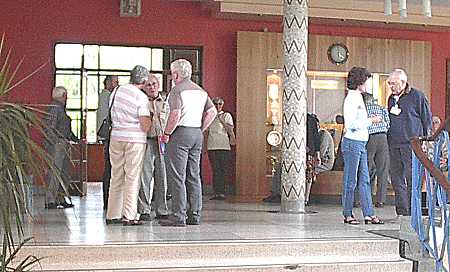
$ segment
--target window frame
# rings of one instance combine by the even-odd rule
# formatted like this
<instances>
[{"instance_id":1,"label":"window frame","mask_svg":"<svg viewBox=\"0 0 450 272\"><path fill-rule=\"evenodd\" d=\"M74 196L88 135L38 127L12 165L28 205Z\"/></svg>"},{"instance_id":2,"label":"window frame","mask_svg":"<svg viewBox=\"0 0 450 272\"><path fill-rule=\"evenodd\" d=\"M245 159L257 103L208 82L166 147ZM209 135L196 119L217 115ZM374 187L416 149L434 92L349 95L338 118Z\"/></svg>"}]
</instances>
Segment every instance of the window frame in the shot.
<instances>
[{"instance_id":1,"label":"window frame","mask_svg":"<svg viewBox=\"0 0 450 272\"><path fill-rule=\"evenodd\" d=\"M93 109L88 107L88 103L85 97L87 93L83 77L88 76L95 76L98 78L97 87L97 96L103 88L103 84L100 79L107 75L117 75L121 76L128 73L128 77L131 70L117 69L101 69L100 64L101 46L122 47L139 47L153 49L163 49L162 62L162 70L153 70L151 66L153 61L151 57L149 61L149 73L160 74L162 77L161 88L163 93L167 93L170 83L170 63L177 58L177 51L183 52L188 51L195 52L197 61L192 67L198 66L198 69L192 71L192 76L197 84L202 85L203 50L203 46L169 45L163 45L121 44L99 43L83 42L85 43L76 42L56 41L53 46L53 66L54 70L53 81L53 86L56 86L57 76L71 73L75 75L78 73L80 77L79 86L79 95L80 103L79 107L65 109L69 113L79 112L80 119L73 120L72 125L72 130L77 137L85 139L87 138L86 120L88 112L96 112L97 108ZM56 65L56 47L61 44L78 44L82 46L83 50L81 57L81 67L77 68L58 68ZM85 68L84 63L85 46L99 46L97 61L97 69L89 68Z\"/></svg>"}]
</instances>

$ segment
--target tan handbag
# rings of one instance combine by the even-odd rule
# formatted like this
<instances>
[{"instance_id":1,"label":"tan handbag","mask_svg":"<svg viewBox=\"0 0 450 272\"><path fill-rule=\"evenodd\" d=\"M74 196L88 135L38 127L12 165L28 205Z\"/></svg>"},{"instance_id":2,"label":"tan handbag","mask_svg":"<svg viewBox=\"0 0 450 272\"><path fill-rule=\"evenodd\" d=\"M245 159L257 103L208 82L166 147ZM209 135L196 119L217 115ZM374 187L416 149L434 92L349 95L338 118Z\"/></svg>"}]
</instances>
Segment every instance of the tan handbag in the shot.
<instances>
[{"instance_id":1,"label":"tan handbag","mask_svg":"<svg viewBox=\"0 0 450 272\"><path fill-rule=\"evenodd\" d=\"M237 145L236 144L236 137L233 128L234 127L230 125L225 123L225 121L223 119L223 113L222 116L218 116L218 118L222 125L225 129L227 133L229 138L229 142L231 146Z\"/></svg>"}]
</instances>

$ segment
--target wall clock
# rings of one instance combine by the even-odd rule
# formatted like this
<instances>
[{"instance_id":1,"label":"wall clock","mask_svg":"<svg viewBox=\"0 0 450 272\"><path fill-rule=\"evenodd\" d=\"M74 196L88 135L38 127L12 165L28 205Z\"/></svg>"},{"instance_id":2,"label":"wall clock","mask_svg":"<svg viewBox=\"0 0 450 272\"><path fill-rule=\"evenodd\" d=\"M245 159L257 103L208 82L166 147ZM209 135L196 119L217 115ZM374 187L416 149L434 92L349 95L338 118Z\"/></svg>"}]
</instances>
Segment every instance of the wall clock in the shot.
<instances>
[{"instance_id":1,"label":"wall clock","mask_svg":"<svg viewBox=\"0 0 450 272\"><path fill-rule=\"evenodd\" d=\"M327 54L328 54L328 58L333 64L337 65L341 65L347 62L349 56L349 52L347 47L343 44L339 43L336 43L329 46Z\"/></svg>"},{"instance_id":2,"label":"wall clock","mask_svg":"<svg viewBox=\"0 0 450 272\"><path fill-rule=\"evenodd\" d=\"M275 131L271 131L267 134L266 139L268 144L275 147L276 146L280 145L282 141L282 134L280 132L273 130Z\"/></svg>"}]
</instances>

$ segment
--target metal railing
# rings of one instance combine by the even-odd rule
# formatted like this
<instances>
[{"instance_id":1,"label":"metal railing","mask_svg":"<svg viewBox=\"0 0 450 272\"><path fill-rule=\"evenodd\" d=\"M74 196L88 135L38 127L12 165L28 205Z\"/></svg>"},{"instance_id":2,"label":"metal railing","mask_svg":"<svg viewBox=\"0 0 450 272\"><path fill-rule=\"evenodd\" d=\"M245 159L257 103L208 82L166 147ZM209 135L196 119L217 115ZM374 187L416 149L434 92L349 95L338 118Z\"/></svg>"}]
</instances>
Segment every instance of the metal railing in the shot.
<instances>
[{"instance_id":1,"label":"metal railing","mask_svg":"<svg viewBox=\"0 0 450 272\"><path fill-rule=\"evenodd\" d=\"M411 208L411 226L417 234L425 252L428 252L435 261L435 271L449 271L444 265L445 254L447 257L448 261L450 256L448 249L449 247L449 233L448 194L450 191L450 185L448 171L450 165L448 155L448 153L446 159L447 173L445 174L439 167L441 163L443 147L446 145L448 150L449 142L448 132L443 129L450 124L450 119L447 119L433 135L424 137L415 137L410 141L413 152L412 157L412 185ZM422 212L422 189L425 181L426 190L427 216L424 216ZM428 147L424 152L424 146Z\"/></svg>"}]
</instances>

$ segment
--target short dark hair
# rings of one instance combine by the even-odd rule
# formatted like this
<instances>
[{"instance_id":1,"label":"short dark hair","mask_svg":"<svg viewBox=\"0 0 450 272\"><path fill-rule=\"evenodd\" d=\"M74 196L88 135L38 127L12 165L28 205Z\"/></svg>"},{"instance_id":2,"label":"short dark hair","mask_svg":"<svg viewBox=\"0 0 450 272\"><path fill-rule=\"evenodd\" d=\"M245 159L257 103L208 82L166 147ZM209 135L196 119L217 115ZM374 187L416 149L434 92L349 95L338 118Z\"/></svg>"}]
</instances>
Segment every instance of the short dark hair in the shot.
<instances>
[{"instance_id":1,"label":"short dark hair","mask_svg":"<svg viewBox=\"0 0 450 272\"><path fill-rule=\"evenodd\" d=\"M364 84L366 80L372 76L370 72L365 68L361 67L354 67L348 72L347 81L347 88L351 90L356 90L358 86Z\"/></svg>"},{"instance_id":2,"label":"short dark hair","mask_svg":"<svg viewBox=\"0 0 450 272\"><path fill-rule=\"evenodd\" d=\"M107 75L104 80L103 83L106 88L106 85L112 81L113 77L115 77L115 75Z\"/></svg>"}]
</instances>

